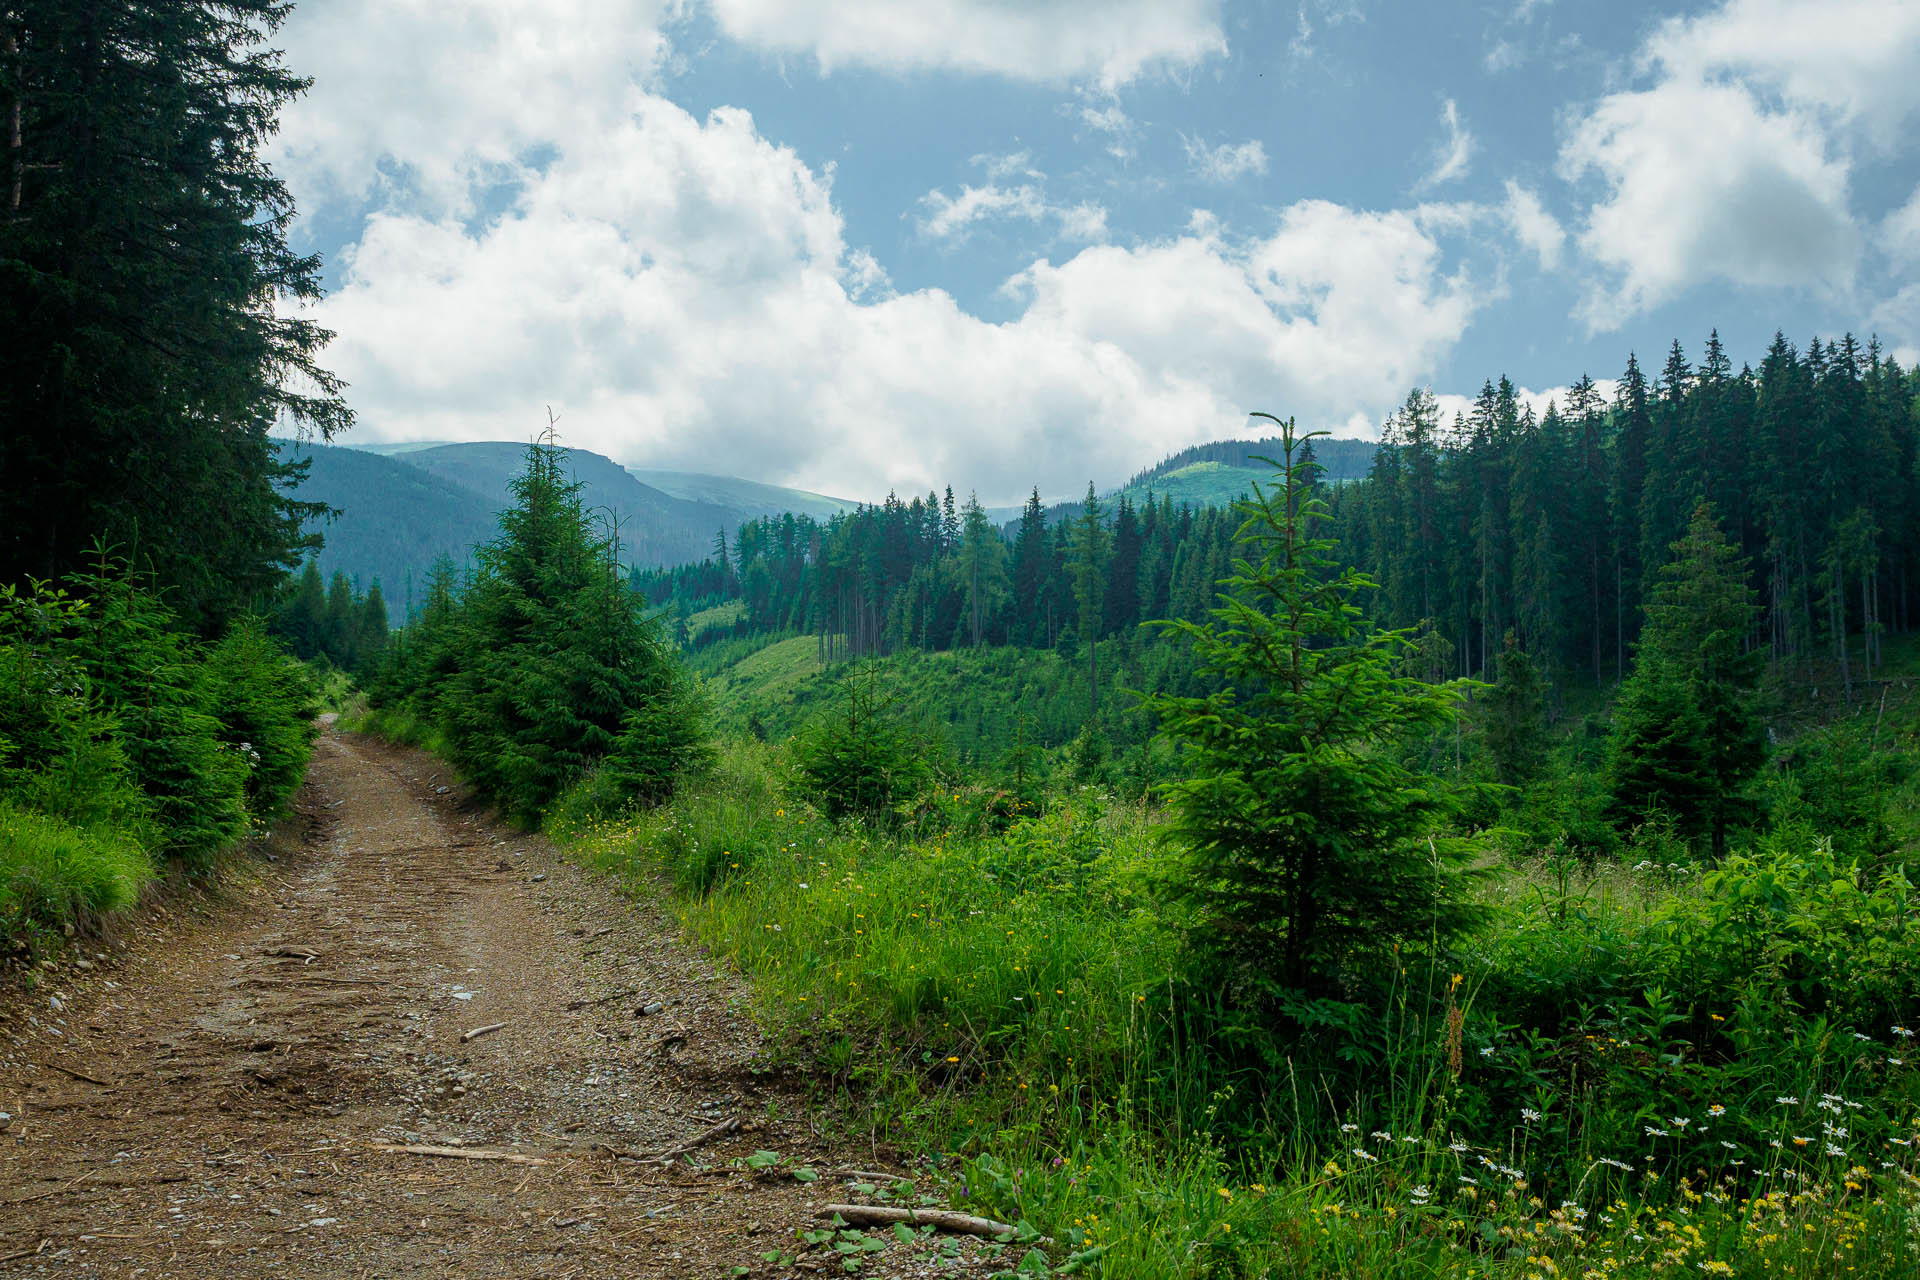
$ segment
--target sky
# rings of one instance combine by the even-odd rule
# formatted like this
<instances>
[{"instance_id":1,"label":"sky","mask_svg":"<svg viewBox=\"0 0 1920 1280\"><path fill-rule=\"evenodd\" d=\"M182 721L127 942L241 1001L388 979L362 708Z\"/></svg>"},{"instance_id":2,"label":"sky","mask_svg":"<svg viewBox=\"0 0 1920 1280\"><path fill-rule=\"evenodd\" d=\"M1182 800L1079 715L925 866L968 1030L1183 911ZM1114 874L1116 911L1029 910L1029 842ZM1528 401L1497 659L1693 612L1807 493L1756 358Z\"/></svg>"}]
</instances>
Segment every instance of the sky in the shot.
<instances>
[{"instance_id":1,"label":"sky","mask_svg":"<svg viewBox=\"0 0 1920 1280\"><path fill-rule=\"evenodd\" d=\"M359 421L341 443L529 439L555 413L562 442L641 466L727 474L866 500L949 485L994 504L1107 488L1180 447L1253 434L1245 414L1262 409L1338 435L1371 436L1414 386L1431 387L1449 410L1504 373L1540 404L1581 375L1617 377L1632 350L1655 372L1674 338L1693 356L1716 327L1736 362L1757 362L1771 336L1874 335L1906 364L1920 361L1920 8L1918 0L1723 0L1706 4L1175 0L301 0L272 42L313 88L284 112L269 158L298 201L294 246L323 255L328 295L311 313L337 335L327 353Z\"/></svg>"}]
</instances>

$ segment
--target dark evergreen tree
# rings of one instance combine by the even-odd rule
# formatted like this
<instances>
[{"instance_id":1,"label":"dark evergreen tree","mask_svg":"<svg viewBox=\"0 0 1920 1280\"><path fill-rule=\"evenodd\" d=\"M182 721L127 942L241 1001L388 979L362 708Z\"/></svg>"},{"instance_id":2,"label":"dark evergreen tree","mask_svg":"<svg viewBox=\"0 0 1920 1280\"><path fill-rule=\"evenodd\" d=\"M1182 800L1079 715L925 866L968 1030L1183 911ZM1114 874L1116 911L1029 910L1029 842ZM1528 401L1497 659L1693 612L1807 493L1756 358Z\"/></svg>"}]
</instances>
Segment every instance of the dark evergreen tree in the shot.
<instances>
[{"instance_id":1,"label":"dark evergreen tree","mask_svg":"<svg viewBox=\"0 0 1920 1280\"><path fill-rule=\"evenodd\" d=\"M278 460L266 433L283 419L327 437L351 421L336 379L316 363L328 335L280 303L319 297L319 261L287 247L293 201L260 156L282 106L305 87L263 44L289 12L284 0L18 0L0 14L9 55L0 59L0 117L9 120L7 197L0 225L0 453L0 581L57 577L84 564L96 537L155 572L186 623L210 635L254 600L265 600L308 542L300 527L316 510L287 496L301 468Z\"/></svg>"},{"instance_id":2,"label":"dark evergreen tree","mask_svg":"<svg viewBox=\"0 0 1920 1280\"><path fill-rule=\"evenodd\" d=\"M1752 701L1760 654L1748 646L1757 612L1745 562L1720 530L1708 503L1697 504L1685 535L1675 543L1649 603L1632 675L1622 688L1608 758L1612 814L1617 825L1628 826L1653 813L1668 816L1681 834L1718 858L1726 851L1728 829L1751 808L1744 792L1765 759L1764 729Z\"/></svg>"},{"instance_id":3,"label":"dark evergreen tree","mask_svg":"<svg viewBox=\"0 0 1920 1280\"><path fill-rule=\"evenodd\" d=\"M1513 631L1508 631L1498 663L1498 680L1482 694L1484 733L1498 782L1510 786L1521 786L1535 778L1543 762L1546 748L1544 685L1535 666Z\"/></svg>"}]
</instances>

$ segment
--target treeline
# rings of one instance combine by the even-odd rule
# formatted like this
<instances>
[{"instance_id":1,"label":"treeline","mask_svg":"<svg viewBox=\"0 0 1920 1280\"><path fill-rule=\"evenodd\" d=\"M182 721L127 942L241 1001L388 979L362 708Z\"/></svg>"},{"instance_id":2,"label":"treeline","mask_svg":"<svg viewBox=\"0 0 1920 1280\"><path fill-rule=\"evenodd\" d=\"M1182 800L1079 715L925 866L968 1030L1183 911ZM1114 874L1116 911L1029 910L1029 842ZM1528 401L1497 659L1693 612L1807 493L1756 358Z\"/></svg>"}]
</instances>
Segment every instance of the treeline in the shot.
<instances>
[{"instance_id":1,"label":"treeline","mask_svg":"<svg viewBox=\"0 0 1920 1280\"><path fill-rule=\"evenodd\" d=\"M1760 608L1748 646L1764 650L1774 671L1813 679L1823 661L1846 688L1878 667L1882 636L1913 627L1913 594L1920 571L1920 477L1915 471L1920 375L1849 336L1800 351L1777 335L1759 368L1734 369L1715 333L1695 368L1677 341L1652 382L1631 356L1611 402L1585 377L1536 419L1506 380L1484 386L1471 411L1443 424L1430 394L1417 390L1388 422L1369 481L1330 494L1345 553L1382 583L1372 609L1388 625L1428 623L1451 646L1457 673L1487 672L1508 631L1557 678L1579 674L1600 683L1625 678L1658 571L1701 500L1753 572Z\"/></svg>"},{"instance_id":2,"label":"treeline","mask_svg":"<svg viewBox=\"0 0 1920 1280\"><path fill-rule=\"evenodd\" d=\"M270 630L304 661L323 660L338 669L366 678L378 670L385 657L390 629L388 610L380 583L376 579L363 595L342 571L336 571L324 586L317 563L309 560L298 580L288 586L271 617Z\"/></svg>"},{"instance_id":3,"label":"treeline","mask_svg":"<svg viewBox=\"0 0 1920 1280\"><path fill-rule=\"evenodd\" d=\"M1379 582L1365 603L1384 626L1428 625L1439 674L1491 675L1509 630L1552 681L1624 679L1656 574L1701 499L1754 570L1761 606L1751 644L1766 651L1775 671L1811 679L1823 661L1846 687L1876 670L1884 634L1911 629L1920 559L1919 375L1851 336L1798 349L1777 336L1759 367L1734 368L1715 334L1694 367L1677 341L1651 381L1632 355L1611 399L1587 376L1538 416L1506 379L1486 384L1471 410L1444 423L1432 394L1417 389L1388 421L1363 481L1323 486L1342 556ZM632 575L650 603L685 613L733 599L747 606L737 623L701 631L696 644L761 633L810 632L826 658L993 643L1045 647L1109 637L1151 619L1200 620L1215 604L1215 583L1230 572L1234 513L1122 498L1109 510L1090 492L1074 518L1048 523L1036 492L1009 533L997 528L973 500L956 508L952 494L889 500L824 522L790 515L747 523L702 564ZM1199 447L1194 456L1258 454L1261 442Z\"/></svg>"},{"instance_id":4,"label":"treeline","mask_svg":"<svg viewBox=\"0 0 1920 1280\"><path fill-rule=\"evenodd\" d=\"M777 630L816 634L823 657L841 657L997 643L1046 648L1087 635L1106 638L1152 618L1200 618L1212 602L1215 582L1230 569L1230 544L1239 520L1229 511L1175 507L1169 499L1136 505L1123 494L1110 512L1091 491L1076 518L1049 523L1036 490L1009 537L972 498L959 508L935 494L858 509L823 522L790 514L742 524L732 543L698 565L633 573L633 584L653 605L695 609L737 599L747 606L737 623L702 631L698 643ZM1098 579L1096 607L1081 616L1090 573ZM1089 511L1103 534L1094 544L1084 541Z\"/></svg>"},{"instance_id":5,"label":"treeline","mask_svg":"<svg viewBox=\"0 0 1920 1280\"><path fill-rule=\"evenodd\" d=\"M501 514L499 536L476 549L475 567L463 583L445 558L430 573L424 607L395 637L370 691L377 709L376 728L435 748L484 794L520 821L537 825L562 792L591 773L593 785L574 793L574 803L588 810L666 799L682 777L697 770L708 752L692 687L620 573L613 534L585 512L578 482L567 480L564 450L544 444L529 447L525 469L512 485L514 505Z\"/></svg>"}]
</instances>

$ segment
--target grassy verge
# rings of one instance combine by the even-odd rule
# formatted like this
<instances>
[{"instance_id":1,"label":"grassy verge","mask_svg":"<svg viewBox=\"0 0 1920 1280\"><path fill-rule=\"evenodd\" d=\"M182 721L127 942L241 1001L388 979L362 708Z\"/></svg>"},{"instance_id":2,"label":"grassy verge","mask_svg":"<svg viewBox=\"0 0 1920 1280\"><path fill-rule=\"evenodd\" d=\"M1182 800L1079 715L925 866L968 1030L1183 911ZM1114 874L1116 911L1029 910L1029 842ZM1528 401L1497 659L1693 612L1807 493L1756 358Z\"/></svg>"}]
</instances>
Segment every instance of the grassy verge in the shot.
<instances>
[{"instance_id":1,"label":"grassy verge","mask_svg":"<svg viewBox=\"0 0 1920 1280\"><path fill-rule=\"evenodd\" d=\"M154 864L137 839L111 826L82 827L0 800L0 938L24 939L30 950L40 950L40 937L91 926L105 915L132 907L145 887L155 878Z\"/></svg>"},{"instance_id":2,"label":"grassy verge","mask_svg":"<svg viewBox=\"0 0 1920 1280\"><path fill-rule=\"evenodd\" d=\"M931 1158L958 1200L977 1210L1028 1221L1058 1242L1046 1265L1107 1276L1909 1275L1916 1262L1916 1086L1903 1035L1802 1008L1767 1013L1734 989L1675 1003L1689 947L1707 954L1684 909L1718 893L1667 869L1529 863L1497 887L1495 920L1453 975L1413 972L1377 1025L1280 1044L1260 1069L1238 1050L1264 1030L1223 1026L1224 1011L1177 983L1179 918L1154 889L1164 860L1146 816L1085 790L993 835L985 794L948 789L917 835L832 826L781 792L778 752L743 742L728 746L714 779L661 810L613 822L569 822L563 804L551 827L575 857L653 893L665 882L684 926L751 975L778 1051L810 1069L875 1136Z\"/></svg>"}]
</instances>

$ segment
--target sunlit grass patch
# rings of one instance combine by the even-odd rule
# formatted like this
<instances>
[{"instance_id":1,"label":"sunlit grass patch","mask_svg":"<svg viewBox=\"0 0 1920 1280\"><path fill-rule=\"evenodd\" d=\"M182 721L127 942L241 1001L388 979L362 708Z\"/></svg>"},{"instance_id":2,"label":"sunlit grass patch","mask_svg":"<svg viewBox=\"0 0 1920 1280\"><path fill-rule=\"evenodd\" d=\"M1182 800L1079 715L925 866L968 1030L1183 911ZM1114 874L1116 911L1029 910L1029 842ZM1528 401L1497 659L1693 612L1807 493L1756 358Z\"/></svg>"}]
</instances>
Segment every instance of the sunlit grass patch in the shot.
<instances>
[{"instance_id":1,"label":"sunlit grass patch","mask_svg":"<svg viewBox=\"0 0 1920 1280\"><path fill-rule=\"evenodd\" d=\"M87 923L88 918L130 908L155 874L152 862L136 840L112 827L80 827L0 800L0 939L23 935L36 928L58 930L64 926Z\"/></svg>"}]
</instances>

